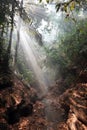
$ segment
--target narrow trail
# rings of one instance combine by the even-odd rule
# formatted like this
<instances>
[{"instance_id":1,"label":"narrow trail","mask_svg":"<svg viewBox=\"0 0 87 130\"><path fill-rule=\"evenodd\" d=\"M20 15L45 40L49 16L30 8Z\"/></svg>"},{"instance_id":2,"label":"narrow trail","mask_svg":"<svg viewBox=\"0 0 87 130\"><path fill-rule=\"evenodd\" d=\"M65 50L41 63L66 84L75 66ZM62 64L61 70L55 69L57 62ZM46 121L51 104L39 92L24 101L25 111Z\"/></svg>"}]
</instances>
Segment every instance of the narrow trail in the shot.
<instances>
[{"instance_id":1,"label":"narrow trail","mask_svg":"<svg viewBox=\"0 0 87 130\"><path fill-rule=\"evenodd\" d=\"M58 100L58 98L56 99L50 95L49 97L49 86L47 81L51 82L50 79L49 75L48 74L48 78L41 67L39 63L41 59L39 57L41 52L39 51L40 52L36 51L40 48L38 44L38 42L37 44L33 37L30 37L28 33L22 28L24 27L21 27L20 31L20 35L21 39L20 40L20 45L24 53L27 64L32 67L32 71L34 72L35 76L35 77L37 80L37 84L38 84L37 88L35 88L37 91L38 99L44 104L45 108L45 117L48 121L52 123L52 124L49 125L48 128L53 127L57 125L59 121L63 120L62 114L59 113L61 113L61 109L59 104L57 104ZM46 79L47 78L49 79Z\"/></svg>"}]
</instances>

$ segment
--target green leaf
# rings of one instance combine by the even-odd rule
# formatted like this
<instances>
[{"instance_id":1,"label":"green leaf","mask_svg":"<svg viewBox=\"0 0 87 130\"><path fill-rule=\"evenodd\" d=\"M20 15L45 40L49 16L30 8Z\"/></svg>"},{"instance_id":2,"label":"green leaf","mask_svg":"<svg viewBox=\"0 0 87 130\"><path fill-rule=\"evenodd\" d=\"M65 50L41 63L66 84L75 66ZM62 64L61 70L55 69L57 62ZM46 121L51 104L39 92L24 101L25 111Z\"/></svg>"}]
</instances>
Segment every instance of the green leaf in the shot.
<instances>
[{"instance_id":1,"label":"green leaf","mask_svg":"<svg viewBox=\"0 0 87 130\"><path fill-rule=\"evenodd\" d=\"M43 0L39 0L40 4L42 1Z\"/></svg>"},{"instance_id":2,"label":"green leaf","mask_svg":"<svg viewBox=\"0 0 87 130\"><path fill-rule=\"evenodd\" d=\"M56 4L56 12L58 12L60 8L61 5L60 4Z\"/></svg>"},{"instance_id":3,"label":"green leaf","mask_svg":"<svg viewBox=\"0 0 87 130\"><path fill-rule=\"evenodd\" d=\"M67 12L67 6L64 6L63 11Z\"/></svg>"},{"instance_id":4,"label":"green leaf","mask_svg":"<svg viewBox=\"0 0 87 130\"><path fill-rule=\"evenodd\" d=\"M49 0L46 0L47 3L49 3Z\"/></svg>"},{"instance_id":5,"label":"green leaf","mask_svg":"<svg viewBox=\"0 0 87 130\"><path fill-rule=\"evenodd\" d=\"M70 9L72 12L75 8L75 1L74 1L70 3Z\"/></svg>"}]
</instances>

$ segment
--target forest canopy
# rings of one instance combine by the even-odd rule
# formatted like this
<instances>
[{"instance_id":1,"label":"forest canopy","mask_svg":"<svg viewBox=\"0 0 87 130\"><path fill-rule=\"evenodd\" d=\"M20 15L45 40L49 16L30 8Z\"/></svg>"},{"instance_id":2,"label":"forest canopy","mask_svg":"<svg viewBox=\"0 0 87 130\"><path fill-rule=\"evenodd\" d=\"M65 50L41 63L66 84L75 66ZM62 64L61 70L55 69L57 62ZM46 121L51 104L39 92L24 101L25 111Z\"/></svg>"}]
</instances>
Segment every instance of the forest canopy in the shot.
<instances>
[{"instance_id":1,"label":"forest canopy","mask_svg":"<svg viewBox=\"0 0 87 130\"><path fill-rule=\"evenodd\" d=\"M66 13L72 11L76 9L78 10L79 8L83 8L85 11L87 8L87 0L61 0L63 1L59 0L44 0L48 3L52 3L52 2L56 4L56 11L60 11L59 10L66 12ZM43 0L38 0L41 2L43 2Z\"/></svg>"}]
</instances>

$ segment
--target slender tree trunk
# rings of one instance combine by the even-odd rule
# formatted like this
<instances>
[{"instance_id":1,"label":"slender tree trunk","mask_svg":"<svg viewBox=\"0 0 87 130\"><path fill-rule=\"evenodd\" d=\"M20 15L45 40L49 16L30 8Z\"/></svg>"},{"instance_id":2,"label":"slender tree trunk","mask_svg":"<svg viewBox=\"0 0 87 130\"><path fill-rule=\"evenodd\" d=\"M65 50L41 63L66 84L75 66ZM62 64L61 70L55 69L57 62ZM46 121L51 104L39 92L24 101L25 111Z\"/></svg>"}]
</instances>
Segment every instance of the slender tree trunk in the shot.
<instances>
[{"instance_id":1,"label":"slender tree trunk","mask_svg":"<svg viewBox=\"0 0 87 130\"><path fill-rule=\"evenodd\" d=\"M15 65L14 65L16 68L18 54L18 51L20 39L20 31L21 23L21 19L20 19L22 15L23 4L23 0L21 0L19 11L19 19L18 23L19 23L18 27L19 27L17 31L17 41L15 51Z\"/></svg>"},{"instance_id":2,"label":"slender tree trunk","mask_svg":"<svg viewBox=\"0 0 87 130\"><path fill-rule=\"evenodd\" d=\"M6 35L8 41L9 39L9 34L8 36L9 28L9 22L7 22L6 25Z\"/></svg>"},{"instance_id":3,"label":"slender tree trunk","mask_svg":"<svg viewBox=\"0 0 87 130\"><path fill-rule=\"evenodd\" d=\"M0 72L1 70L2 65L3 61L3 55L2 57L3 53L3 36L4 30L4 26L2 26L0 36Z\"/></svg>"},{"instance_id":4,"label":"slender tree trunk","mask_svg":"<svg viewBox=\"0 0 87 130\"><path fill-rule=\"evenodd\" d=\"M5 60L6 70L9 66L9 63L11 52L12 38L13 31L14 17L14 10L15 6L14 3L15 5L14 0L12 0L12 5L11 18L11 27L9 39L9 45L8 46L6 55Z\"/></svg>"},{"instance_id":5,"label":"slender tree trunk","mask_svg":"<svg viewBox=\"0 0 87 130\"><path fill-rule=\"evenodd\" d=\"M4 28L4 24L1 29L1 38L3 38Z\"/></svg>"}]
</instances>

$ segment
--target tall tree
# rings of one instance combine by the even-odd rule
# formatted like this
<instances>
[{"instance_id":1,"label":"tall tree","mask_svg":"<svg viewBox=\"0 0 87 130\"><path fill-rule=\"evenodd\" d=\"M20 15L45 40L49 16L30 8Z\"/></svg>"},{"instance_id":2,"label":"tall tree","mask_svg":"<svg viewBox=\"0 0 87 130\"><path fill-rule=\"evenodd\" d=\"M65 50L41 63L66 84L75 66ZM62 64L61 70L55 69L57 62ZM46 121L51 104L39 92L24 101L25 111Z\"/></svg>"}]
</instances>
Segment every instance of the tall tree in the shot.
<instances>
[{"instance_id":1,"label":"tall tree","mask_svg":"<svg viewBox=\"0 0 87 130\"><path fill-rule=\"evenodd\" d=\"M18 27L19 25L17 32L17 41L15 51L15 65L16 67L18 53L18 49L20 40L20 30L21 24L20 26L22 14L23 6L23 0L21 0L20 7L19 18L18 23L19 23Z\"/></svg>"},{"instance_id":2,"label":"tall tree","mask_svg":"<svg viewBox=\"0 0 87 130\"><path fill-rule=\"evenodd\" d=\"M15 4L14 0L12 0L12 4L11 13L11 26L10 33L9 42L6 55L7 55L6 60L5 58L5 62L8 68L9 65L9 60L11 52L12 40L13 27L14 21L14 16Z\"/></svg>"},{"instance_id":3,"label":"tall tree","mask_svg":"<svg viewBox=\"0 0 87 130\"><path fill-rule=\"evenodd\" d=\"M1 51L0 52L0 64L1 62L3 67L4 65L6 69L9 67L9 63L11 54L12 38L14 26L15 20L14 22L15 13L18 12L19 12L20 17L24 16L25 17L29 19L27 16L27 15L24 9L23 8L23 0L21 0L21 2L18 0L0 0L0 50L3 50ZM17 33L18 38L16 47L15 58L15 63L17 59L16 56L17 58L17 54L19 43L19 30ZM4 50L4 43L6 44L6 48ZM7 37L6 35L7 33ZM22 14L23 12L23 15Z\"/></svg>"}]
</instances>

